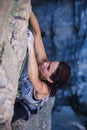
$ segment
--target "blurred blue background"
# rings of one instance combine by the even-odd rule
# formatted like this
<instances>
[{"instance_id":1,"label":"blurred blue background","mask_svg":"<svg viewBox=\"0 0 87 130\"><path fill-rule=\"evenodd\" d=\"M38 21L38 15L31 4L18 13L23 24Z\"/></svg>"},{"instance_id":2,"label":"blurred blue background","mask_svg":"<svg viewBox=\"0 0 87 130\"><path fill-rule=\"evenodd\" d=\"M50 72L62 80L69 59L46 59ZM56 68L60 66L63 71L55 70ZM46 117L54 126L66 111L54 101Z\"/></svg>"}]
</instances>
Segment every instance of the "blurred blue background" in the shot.
<instances>
[{"instance_id":1,"label":"blurred blue background","mask_svg":"<svg viewBox=\"0 0 87 130\"><path fill-rule=\"evenodd\" d=\"M52 112L52 130L87 130L87 0L36 0L31 0L32 6L32 8L39 22L42 34L44 44L49 60L57 60L61 61L62 60L66 61L70 65L72 73L70 79L63 89L58 91L57 95L56 96L54 106Z\"/></svg>"}]
</instances>

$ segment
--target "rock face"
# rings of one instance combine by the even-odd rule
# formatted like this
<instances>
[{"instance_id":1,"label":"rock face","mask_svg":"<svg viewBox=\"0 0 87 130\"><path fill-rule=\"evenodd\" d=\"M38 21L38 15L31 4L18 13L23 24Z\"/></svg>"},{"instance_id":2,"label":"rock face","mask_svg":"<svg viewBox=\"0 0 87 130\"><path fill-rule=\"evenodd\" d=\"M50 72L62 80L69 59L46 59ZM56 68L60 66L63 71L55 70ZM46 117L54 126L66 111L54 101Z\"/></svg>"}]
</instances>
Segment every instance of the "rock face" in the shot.
<instances>
[{"instance_id":1,"label":"rock face","mask_svg":"<svg viewBox=\"0 0 87 130\"><path fill-rule=\"evenodd\" d=\"M28 24L29 15L31 11L31 5L29 0L7 0L9 1L4 0L0 0L0 39L0 126L1 130L5 128L7 130L9 129L10 130L10 128L4 127L4 124L2 129L2 124L6 123L9 124L12 118L13 114L14 103L17 91L18 85L18 81L21 67L26 51L26 36Z\"/></svg>"}]
</instances>

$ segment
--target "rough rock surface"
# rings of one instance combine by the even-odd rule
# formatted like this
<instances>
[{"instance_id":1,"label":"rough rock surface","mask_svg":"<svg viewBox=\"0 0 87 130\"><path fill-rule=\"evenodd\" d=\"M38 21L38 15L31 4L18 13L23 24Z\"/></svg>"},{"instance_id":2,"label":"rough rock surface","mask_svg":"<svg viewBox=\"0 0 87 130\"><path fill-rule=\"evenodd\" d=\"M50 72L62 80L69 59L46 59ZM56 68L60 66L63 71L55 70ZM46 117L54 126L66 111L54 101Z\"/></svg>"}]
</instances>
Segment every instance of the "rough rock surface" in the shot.
<instances>
[{"instance_id":1,"label":"rough rock surface","mask_svg":"<svg viewBox=\"0 0 87 130\"><path fill-rule=\"evenodd\" d=\"M12 118L13 114L14 103L17 91L18 85L18 80L20 72L20 69L25 55L26 49L26 36L28 24L29 15L31 11L31 7L30 2L29 0L8 0L0 0L0 39L0 129L2 130L2 129L10 130L10 128L4 127L6 125L3 125L3 129L2 126L2 124L6 123L9 124Z\"/></svg>"}]
</instances>

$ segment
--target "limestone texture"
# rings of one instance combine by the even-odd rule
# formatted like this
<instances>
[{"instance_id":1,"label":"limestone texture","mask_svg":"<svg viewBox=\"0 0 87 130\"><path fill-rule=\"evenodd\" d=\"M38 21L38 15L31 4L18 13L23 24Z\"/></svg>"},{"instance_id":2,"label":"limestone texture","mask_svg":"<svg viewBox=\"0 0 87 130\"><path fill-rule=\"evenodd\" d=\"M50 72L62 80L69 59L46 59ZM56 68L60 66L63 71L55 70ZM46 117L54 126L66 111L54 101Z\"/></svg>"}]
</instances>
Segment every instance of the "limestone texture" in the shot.
<instances>
[{"instance_id":1,"label":"limestone texture","mask_svg":"<svg viewBox=\"0 0 87 130\"><path fill-rule=\"evenodd\" d=\"M28 25L28 21L31 11L31 4L29 0L0 0L0 129L3 130L9 130L11 129L10 124L14 111L14 104L17 92L18 85L18 81L20 73L22 63L25 56L27 44L26 43L26 37Z\"/></svg>"}]
</instances>

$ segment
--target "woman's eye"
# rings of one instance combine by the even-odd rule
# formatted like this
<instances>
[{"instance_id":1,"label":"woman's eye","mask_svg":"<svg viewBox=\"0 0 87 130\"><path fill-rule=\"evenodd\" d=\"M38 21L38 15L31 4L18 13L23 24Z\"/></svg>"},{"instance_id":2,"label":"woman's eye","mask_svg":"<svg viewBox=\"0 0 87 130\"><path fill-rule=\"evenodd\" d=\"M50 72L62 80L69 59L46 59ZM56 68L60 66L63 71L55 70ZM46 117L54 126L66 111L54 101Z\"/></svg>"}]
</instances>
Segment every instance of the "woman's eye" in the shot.
<instances>
[{"instance_id":1,"label":"woman's eye","mask_svg":"<svg viewBox=\"0 0 87 130\"><path fill-rule=\"evenodd\" d=\"M48 71L50 68L50 64L47 68Z\"/></svg>"}]
</instances>

